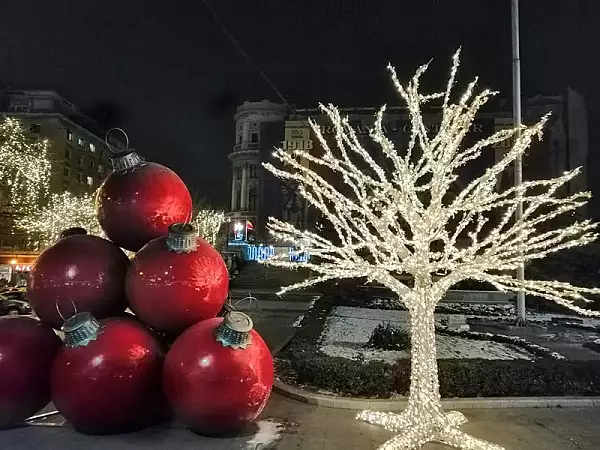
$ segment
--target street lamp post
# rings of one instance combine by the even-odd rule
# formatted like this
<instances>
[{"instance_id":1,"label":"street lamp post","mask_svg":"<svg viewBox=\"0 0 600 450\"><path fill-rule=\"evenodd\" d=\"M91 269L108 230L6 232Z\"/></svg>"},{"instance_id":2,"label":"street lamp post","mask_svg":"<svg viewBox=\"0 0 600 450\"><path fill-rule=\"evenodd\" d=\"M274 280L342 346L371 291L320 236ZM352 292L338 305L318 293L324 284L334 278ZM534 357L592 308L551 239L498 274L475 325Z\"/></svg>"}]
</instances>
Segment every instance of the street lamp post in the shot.
<instances>
[{"instance_id":1,"label":"street lamp post","mask_svg":"<svg viewBox=\"0 0 600 450\"><path fill-rule=\"evenodd\" d=\"M514 125L518 130L516 136L518 140L521 133L520 128L522 123L521 94L520 52L519 31L519 0L511 0L512 38L512 59L513 103L513 117ZM517 294L517 307L518 321L524 324L526 311L525 304L525 292L521 287ZM515 161L514 174L514 184L517 189L522 185L522 158L519 154ZM517 269L517 280L523 285L525 276L524 271L524 265L522 260ZM523 203L521 199L517 205L515 216L516 222L522 221L523 211ZM515 195L522 196L519 191Z\"/></svg>"}]
</instances>

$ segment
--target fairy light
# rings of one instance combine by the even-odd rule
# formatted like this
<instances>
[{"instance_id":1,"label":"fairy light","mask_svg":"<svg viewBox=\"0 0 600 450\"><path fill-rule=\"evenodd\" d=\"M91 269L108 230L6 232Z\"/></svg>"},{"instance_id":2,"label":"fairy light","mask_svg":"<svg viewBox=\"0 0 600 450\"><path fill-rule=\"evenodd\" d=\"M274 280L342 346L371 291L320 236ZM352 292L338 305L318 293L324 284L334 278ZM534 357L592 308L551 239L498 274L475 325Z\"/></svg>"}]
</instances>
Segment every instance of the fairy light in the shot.
<instances>
[{"instance_id":1,"label":"fairy light","mask_svg":"<svg viewBox=\"0 0 600 450\"><path fill-rule=\"evenodd\" d=\"M48 140L34 139L28 134L19 120L8 117L0 122L0 183L7 189L10 210L17 215L32 213L47 198L51 171L51 164L48 156L49 144Z\"/></svg>"},{"instance_id":2,"label":"fairy light","mask_svg":"<svg viewBox=\"0 0 600 450\"><path fill-rule=\"evenodd\" d=\"M193 223L198 232L198 235L210 243L211 245L216 246L219 233L223 224L226 222L225 213L221 211L217 211L208 209L202 209L198 211Z\"/></svg>"},{"instance_id":3,"label":"fairy light","mask_svg":"<svg viewBox=\"0 0 600 450\"><path fill-rule=\"evenodd\" d=\"M81 227L87 230L88 234L102 236L102 231L97 219L95 204L95 195L86 194L77 196L69 192L64 192L60 194L52 194L47 206L35 210L18 219L16 225L27 233L33 246L37 248L44 248L52 244L58 237L63 230L73 227Z\"/></svg>"},{"instance_id":4,"label":"fairy light","mask_svg":"<svg viewBox=\"0 0 600 450\"><path fill-rule=\"evenodd\" d=\"M560 250L586 244L596 239L595 226L589 221L576 222L563 228L540 232L538 228L560 215L571 214L590 198L589 192L562 196L557 193L580 171L576 168L555 179L525 182L522 186L497 192L496 178L528 149L533 139L540 138L546 117L531 126L522 126L520 130L502 130L468 147L463 141L479 110L495 93L488 90L475 94L477 80L471 83L456 103L450 102L460 59L458 51L454 56L451 72L445 92L423 95L419 92L420 79L428 66L422 66L406 86L401 85L393 68L389 67L392 80L410 115L410 138L406 149L400 154L384 133L382 122L385 106L376 116L370 135L387 161L385 168L377 163L362 145L347 119L333 105L319 106L332 122L335 133L335 147L326 141L319 126L311 120L311 126L323 150L317 155L301 150L290 152L278 148L273 155L282 163L279 169L268 163L264 166L276 176L297 185L299 193L330 222L337 235L335 242L309 230L301 230L275 218L269 218L269 228L276 239L291 243L301 252L307 252L315 258L302 264L318 275L302 282L281 288L280 293L313 285L326 280L363 277L386 286L396 293L411 315L411 383L407 409L400 414L369 411L359 413L357 418L399 433L379 449L413 449L433 440L461 449L502 450L500 446L469 436L457 428L467 420L460 412L445 412L441 406L435 340L435 308L447 290L460 281L472 279L491 283L501 291L520 289L531 295L543 296L583 314L600 315L579 307L575 302L587 302L585 295L600 293L600 289L583 288L560 282L527 280L523 285L507 273L522 264ZM448 195L460 167L480 157L484 148L512 139L512 146L502 159L476 178L451 200ZM442 100L441 127L434 133L427 132L421 107L436 99ZM521 199L524 203L523 221L512 221L517 204ZM274 258L267 263L292 268L300 264ZM398 279L398 274L410 274L414 280L412 287ZM334 183L333 178L344 182L344 191Z\"/></svg>"}]
</instances>

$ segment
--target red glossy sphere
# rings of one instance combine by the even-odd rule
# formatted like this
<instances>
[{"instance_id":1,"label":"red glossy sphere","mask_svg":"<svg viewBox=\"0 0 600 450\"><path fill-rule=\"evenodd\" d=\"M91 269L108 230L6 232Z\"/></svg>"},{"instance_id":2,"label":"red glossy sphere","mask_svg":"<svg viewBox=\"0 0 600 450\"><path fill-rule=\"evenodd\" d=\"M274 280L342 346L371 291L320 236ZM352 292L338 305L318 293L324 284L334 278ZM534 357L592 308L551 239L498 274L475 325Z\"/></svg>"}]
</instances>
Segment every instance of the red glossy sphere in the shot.
<instances>
[{"instance_id":1,"label":"red glossy sphere","mask_svg":"<svg viewBox=\"0 0 600 450\"><path fill-rule=\"evenodd\" d=\"M167 248L166 237L159 237L148 244L136 254L131 263L126 280L126 291L130 306L137 316L155 330L170 333L177 333L202 320L215 317L224 305L228 292L229 281L227 268L220 254L207 242L199 238L197 250L187 253L175 253Z\"/></svg>"},{"instance_id":2,"label":"red glossy sphere","mask_svg":"<svg viewBox=\"0 0 600 450\"><path fill-rule=\"evenodd\" d=\"M149 162L145 162L127 172L113 172L104 181L99 190L97 201L97 213L99 222L107 237L119 246L128 250L137 252L140 248L153 239L166 234L170 224L191 220L192 202L190 194L184 183L174 171L160 164Z\"/></svg>"},{"instance_id":3,"label":"red glossy sphere","mask_svg":"<svg viewBox=\"0 0 600 450\"><path fill-rule=\"evenodd\" d=\"M27 296L33 309L42 322L59 330L63 322L57 310L57 301L62 314L67 317L73 314L73 303L78 312L89 312L99 319L122 313L126 307L126 300L124 282L129 264L129 259L122 250L110 241L91 235L72 235L61 239L42 253L36 261L28 279Z\"/></svg>"},{"instance_id":4,"label":"red glossy sphere","mask_svg":"<svg viewBox=\"0 0 600 450\"><path fill-rule=\"evenodd\" d=\"M176 416L181 422L194 431L206 434L219 434L237 431L256 419L265 407L270 395L274 379L273 361L269 349L259 334L254 330L250 331L252 342L246 349L234 349L227 347L216 341L214 334L216 329L223 319L219 317L201 322L185 331L175 342L167 354L163 375L163 391Z\"/></svg>"},{"instance_id":5,"label":"red glossy sphere","mask_svg":"<svg viewBox=\"0 0 600 450\"><path fill-rule=\"evenodd\" d=\"M52 329L31 317L8 316L0 318L0 428L4 428L18 424L44 407L50 400L50 381L52 364L55 356L61 345L61 341Z\"/></svg>"},{"instance_id":6,"label":"red glossy sphere","mask_svg":"<svg viewBox=\"0 0 600 450\"><path fill-rule=\"evenodd\" d=\"M123 431L136 426L144 420L144 416L155 402L160 392L161 373L164 356L159 344L141 323L125 318L110 318L99 322L104 327L96 339L81 347L62 347L55 360L52 372L52 399L57 409L77 430L94 433L106 433Z\"/></svg>"}]
</instances>

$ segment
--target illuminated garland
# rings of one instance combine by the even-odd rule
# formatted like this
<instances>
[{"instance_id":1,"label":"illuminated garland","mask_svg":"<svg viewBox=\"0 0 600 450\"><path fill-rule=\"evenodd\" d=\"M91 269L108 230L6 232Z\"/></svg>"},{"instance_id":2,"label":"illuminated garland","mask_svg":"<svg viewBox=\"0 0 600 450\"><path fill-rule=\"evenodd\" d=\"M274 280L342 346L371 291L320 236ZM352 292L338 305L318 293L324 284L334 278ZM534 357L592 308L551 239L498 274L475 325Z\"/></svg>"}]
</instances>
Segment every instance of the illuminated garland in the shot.
<instances>
[{"instance_id":1,"label":"illuminated garland","mask_svg":"<svg viewBox=\"0 0 600 450\"><path fill-rule=\"evenodd\" d=\"M7 118L0 122L0 184L7 195L7 202L1 206L8 212L16 215L27 214L37 209L47 198L51 173L51 164L48 157L49 145L48 140L35 139L28 134L19 120Z\"/></svg>"},{"instance_id":2,"label":"illuminated garland","mask_svg":"<svg viewBox=\"0 0 600 450\"><path fill-rule=\"evenodd\" d=\"M197 214L192 224L197 228L198 235L207 241L212 245L216 247L218 244L217 242L222 225L226 222L226 220L224 212L207 209L201 209Z\"/></svg>"},{"instance_id":3,"label":"illuminated garland","mask_svg":"<svg viewBox=\"0 0 600 450\"><path fill-rule=\"evenodd\" d=\"M323 149L320 155L301 150L288 152L278 148L273 156L283 163L280 168L265 163L266 168L279 178L297 184L299 193L330 222L337 235L335 242L311 231L301 230L273 217L268 226L276 239L293 243L302 252L309 252L314 260L303 264L319 275L303 282L282 288L281 293L332 279L361 278L384 285L395 292L410 313L412 344L411 383L407 410L399 414L364 411L357 418L399 433L379 449L415 449L433 440L461 449L501 450L498 446L468 435L457 428L467 420L460 412L444 412L440 399L435 340L435 308L447 290L460 281L471 279L490 283L502 291L523 289L527 294L543 296L582 314L599 314L579 307L575 302L586 303L585 295L600 293L600 289L581 288L560 282L526 280L523 285L507 274L526 262L542 258L551 253L592 242L597 236L590 221L577 222L563 228L538 231L538 227L561 215L571 214L588 201L590 193L579 193L561 197L556 193L581 171L576 169L550 180L524 182L521 187L497 192L496 178L525 152L534 138L540 138L546 117L531 126L522 126L520 135L516 130L502 130L470 146L463 141L479 110L495 94L488 90L475 94L476 80L471 83L455 104L450 100L459 64L459 52L454 57L448 84L444 92L427 95L419 93L420 79L428 66L421 66L407 86L400 85L394 68L389 67L394 85L407 106L411 124L409 144L401 153L383 133L383 107L377 115L370 136L381 150L387 166L380 165L362 145L348 120L332 105L320 107L334 125L336 146L330 146L318 125L311 120L311 126ZM513 144L503 158L471 182L456 196L451 198L449 190L458 177L458 169L481 155L483 149L512 139ZM442 109L439 131L428 132L421 108L435 99L440 101ZM515 222L513 218L520 200L524 203L523 220ZM293 268L297 263L274 259L268 263ZM398 274L412 274L414 285L404 284ZM344 183L343 192L335 183L335 178Z\"/></svg>"},{"instance_id":4,"label":"illuminated garland","mask_svg":"<svg viewBox=\"0 0 600 450\"><path fill-rule=\"evenodd\" d=\"M41 249L53 244L63 230L73 227L83 227L89 234L101 236L103 234L97 219L95 204L95 194L88 194L77 196L69 192L64 192L60 194L52 194L47 206L36 210L18 219L16 225L27 233L34 248Z\"/></svg>"}]
</instances>

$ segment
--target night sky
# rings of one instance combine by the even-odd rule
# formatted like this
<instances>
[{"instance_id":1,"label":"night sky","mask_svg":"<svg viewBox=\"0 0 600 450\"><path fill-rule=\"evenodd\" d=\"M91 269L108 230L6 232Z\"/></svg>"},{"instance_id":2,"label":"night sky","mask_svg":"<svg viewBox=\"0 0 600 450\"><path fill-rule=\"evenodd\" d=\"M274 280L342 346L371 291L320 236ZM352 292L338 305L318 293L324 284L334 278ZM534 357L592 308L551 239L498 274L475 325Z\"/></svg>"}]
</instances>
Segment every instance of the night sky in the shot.
<instances>
[{"instance_id":1,"label":"night sky","mask_svg":"<svg viewBox=\"0 0 600 450\"><path fill-rule=\"evenodd\" d=\"M248 62L216 22L202 0L84 0L17 0L3 3L0 22L0 84L22 89L53 89L107 125L119 125L127 130L133 147L149 159L169 165L181 175L192 190L209 199L216 206L226 206L229 198L230 172L227 157L234 140L233 112L243 100L279 99L255 68L260 68L292 105L314 107L318 101L333 102L341 106L370 106L396 102L385 68L388 60L395 65L400 76L407 79L419 64L435 58L428 80L436 90L448 70L451 55L458 46L463 46L462 82L466 83L479 74L483 84L500 90L509 99L511 94L510 0L208 0L217 15L253 62ZM593 156L600 137L594 125L600 120L600 0L521 0L521 45L524 95L564 93L568 85L583 94L587 102Z\"/></svg>"}]
</instances>

